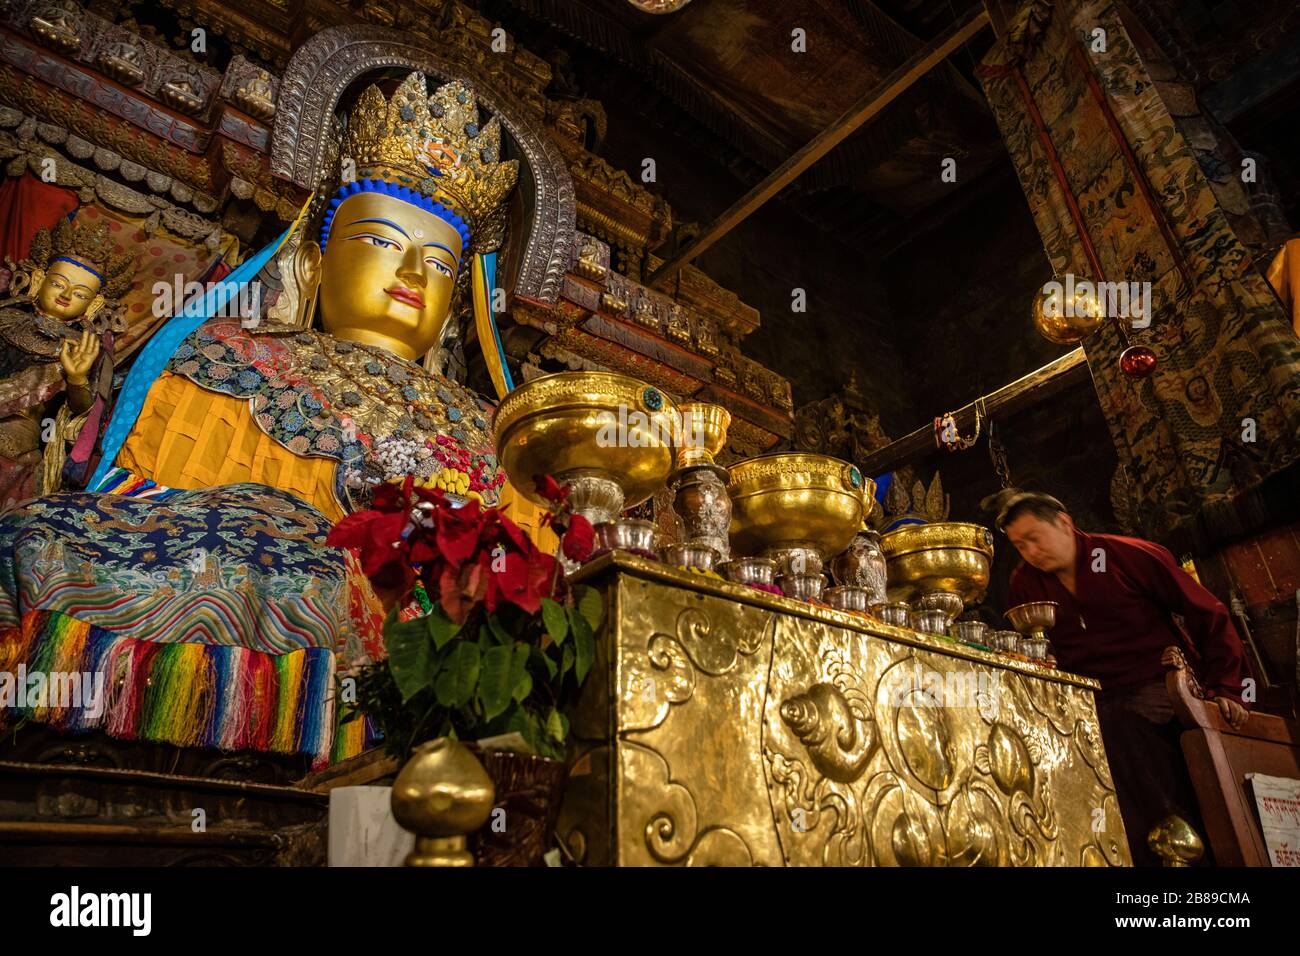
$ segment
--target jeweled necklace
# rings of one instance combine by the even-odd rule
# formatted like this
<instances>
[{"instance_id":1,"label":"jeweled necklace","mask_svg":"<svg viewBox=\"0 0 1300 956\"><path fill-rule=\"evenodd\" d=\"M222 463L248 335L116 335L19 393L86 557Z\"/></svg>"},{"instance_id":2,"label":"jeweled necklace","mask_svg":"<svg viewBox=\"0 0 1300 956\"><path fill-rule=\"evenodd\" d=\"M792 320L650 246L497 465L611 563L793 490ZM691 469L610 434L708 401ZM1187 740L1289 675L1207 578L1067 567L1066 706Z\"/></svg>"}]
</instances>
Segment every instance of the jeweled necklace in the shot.
<instances>
[{"instance_id":1,"label":"jeweled necklace","mask_svg":"<svg viewBox=\"0 0 1300 956\"><path fill-rule=\"evenodd\" d=\"M367 373L376 376L384 375L393 386L401 388L400 397L406 405L402 410L405 419L428 430L439 427L439 419L446 416L422 398L417 387L411 381L422 370L413 363L387 352L379 347L345 340L336 340L333 349L334 355L343 356L357 349L378 366L372 373L368 367ZM390 408L394 404L392 389L380 390L365 380L357 378L343 361L330 361L329 354L322 354L323 358L349 383L375 403ZM361 405L360 401L348 401L346 394L341 397L341 405L354 407ZM312 336L320 352L327 352L320 339ZM428 420L428 425L413 416L415 412ZM403 426L399 418L399 430L406 431ZM395 369L400 375L394 376Z\"/></svg>"}]
</instances>

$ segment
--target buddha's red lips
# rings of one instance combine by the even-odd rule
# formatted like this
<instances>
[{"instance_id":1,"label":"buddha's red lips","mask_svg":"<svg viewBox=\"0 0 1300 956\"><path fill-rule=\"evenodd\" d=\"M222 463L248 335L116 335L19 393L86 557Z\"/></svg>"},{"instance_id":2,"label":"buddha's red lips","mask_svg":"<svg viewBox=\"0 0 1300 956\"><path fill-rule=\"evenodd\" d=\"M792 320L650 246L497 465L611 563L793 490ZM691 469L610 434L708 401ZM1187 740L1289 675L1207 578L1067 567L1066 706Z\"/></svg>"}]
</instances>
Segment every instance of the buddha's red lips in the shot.
<instances>
[{"instance_id":1,"label":"buddha's red lips","mask_svg":"<svg viewBox=\"0 0 1300 956\"><path fill-rule=\"evenodd\" d=\"M385 290L388 294L399 301L412 306L418 309L423 309L425 304L424 297L417 292L401 287L395 287Z\"/></svg>"}]
</instances>

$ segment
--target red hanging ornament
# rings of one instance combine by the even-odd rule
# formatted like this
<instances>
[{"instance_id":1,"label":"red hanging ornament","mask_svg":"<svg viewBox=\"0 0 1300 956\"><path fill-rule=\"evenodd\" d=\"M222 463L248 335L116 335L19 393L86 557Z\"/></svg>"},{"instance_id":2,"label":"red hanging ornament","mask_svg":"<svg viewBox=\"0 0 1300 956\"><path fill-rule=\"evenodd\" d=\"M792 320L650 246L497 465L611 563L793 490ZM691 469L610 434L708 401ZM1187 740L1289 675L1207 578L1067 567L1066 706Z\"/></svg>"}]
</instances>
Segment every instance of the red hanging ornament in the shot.
<instances>
[{"instance_id":1,"label":"red hanging ornament","mask_svg":"<svg viewBox=\"0 0 1300 956\"><path fill-rule=\"evenodd\" d=\"M1145 346L1138 345L1126 348L1121 355L1120 360L1121 370L1132 379L1139 380L1148 376L1154 369L1157 363L1157 357L1153 350Z\"/></svg>"}]
</instances>

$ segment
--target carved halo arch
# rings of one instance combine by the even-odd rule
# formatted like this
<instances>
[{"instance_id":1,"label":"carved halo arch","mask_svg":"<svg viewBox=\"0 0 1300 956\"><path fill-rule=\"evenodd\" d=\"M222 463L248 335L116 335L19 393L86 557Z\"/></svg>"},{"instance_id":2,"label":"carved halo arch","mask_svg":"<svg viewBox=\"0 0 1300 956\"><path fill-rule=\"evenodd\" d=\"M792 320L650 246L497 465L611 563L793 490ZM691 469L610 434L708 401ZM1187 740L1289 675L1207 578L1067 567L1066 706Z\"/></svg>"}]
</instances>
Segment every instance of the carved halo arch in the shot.
<instances>
[{"instance_id":1,"label":"carved halo arch","mask_svg":"<svg viewBox=\"0 0 1300 956\"><path fill-rule=\"evenodd\" d=\"M330 27L317 33L293 54L280 84L271 138L271 172L306 190L315 190L321 179L331 121L341 96L364 72L396 67L422 71L443 81L459 80L474 87L479 103L497 117L521 152L536 195L513 294L548 303L556 303L569 262L576 228L575 193L570 173L556 144L529 119L526 109L507 91L487 77L479 76L461 62L438 54L400 32L372 25Z\"/></svg>"}]
</instances>

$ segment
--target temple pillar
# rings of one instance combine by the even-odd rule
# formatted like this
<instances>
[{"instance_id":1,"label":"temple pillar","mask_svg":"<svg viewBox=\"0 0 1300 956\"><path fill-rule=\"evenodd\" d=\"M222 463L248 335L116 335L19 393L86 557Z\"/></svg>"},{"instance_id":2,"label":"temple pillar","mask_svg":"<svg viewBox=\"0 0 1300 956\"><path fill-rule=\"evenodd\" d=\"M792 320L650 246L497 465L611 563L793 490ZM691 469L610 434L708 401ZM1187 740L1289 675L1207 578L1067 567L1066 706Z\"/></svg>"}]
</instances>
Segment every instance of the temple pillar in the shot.
<instances>
[{"instance_id":1,"label":"temple pillar","mask_svg":"<svg viewBox=\"0 0 1300 956\"><path fill-rule=\"evenodd\" d=\"M1111 0L1031 0L1023 4L978 71L1056 275L1083 280L1150 284L1150 327L1134 327L1130 318L1109 320L1084 346L1099 401L1120 461L1111 492L1118 514L1137 534L1160 541L1180 555L1192 553L1212 589L1226 602L1234 589L1278 630L1294 625L1300 561L1272 561L1268 589L1257 587L1250 563L1292 537L1300 482L1300 340L1262 272L1268 263L1261 255L1277 241L1274 229L1260 229L1242 178L1242 158L1195 102L1196 97L1130 10ZM1156 354L1155 370L1142 379L1122 371L1119 357L1129 345L1146 346ZM1276 670L1294 680L1295 648Z\"/></svg>"}]
</instances>

